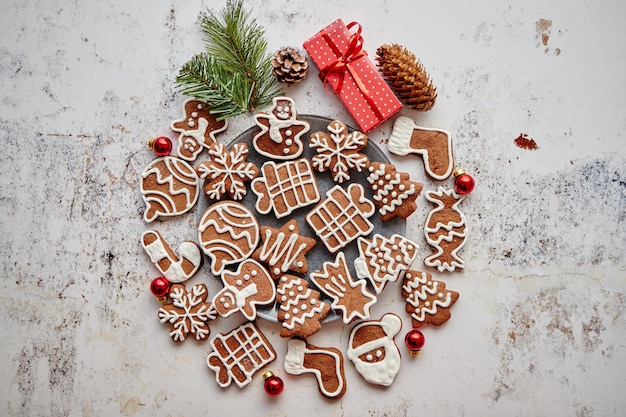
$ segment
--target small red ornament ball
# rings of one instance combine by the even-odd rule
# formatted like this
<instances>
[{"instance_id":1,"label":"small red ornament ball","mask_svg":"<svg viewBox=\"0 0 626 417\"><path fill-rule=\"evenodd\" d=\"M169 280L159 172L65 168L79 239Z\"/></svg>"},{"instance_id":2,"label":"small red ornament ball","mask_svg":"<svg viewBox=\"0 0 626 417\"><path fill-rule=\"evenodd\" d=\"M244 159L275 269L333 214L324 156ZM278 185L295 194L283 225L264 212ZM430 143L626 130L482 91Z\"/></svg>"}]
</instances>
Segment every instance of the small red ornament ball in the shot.
<instances>
[{"instance_id":1,"label":"small red ornament ball","mask_svg":"<svg viewBox=\"0 0 626 417\"><path fill-rule=\"evenodd\" d=\"M170 139L164 136L161 136L156 138L150 139L149 146L154 152L157 156L161 157L169 155L172 149L172 143Z\"/></svg>"},{"instance_id":2,"label":"small red ornament ball","mask_svg":"<svg viewBox=\"0 0 626 417\"><path fill-rule=\"evenodd\" d=\"M412 329L414 330L409 331L405 337L405 343L411 355L418 355L425 343L425 339L423 333L416 329Z\"/></svg>"},{"instance_id":3,"label":"small red ornament ball","mask_svg":"<svg viewBox=\"0 0 626 417\"><path fill-rule=\"evenodd\" d=\"M167 278L163 277L158 277L153 279L150 285L150 289L153 295L158 298L163 297L168 295L170 290L171 284Z\"/></svg>"},{"instance_id":4,"label":"small red ornament ball","mask_svg":"<svg viewBox=\"0 0 626 417\"><path fill-rule=\"evenodd\" d=\"M454 172L455 178L454 187L455 191L459 194L464 195L471 193L474 188L475 183L473 177L468 174L462 169L459 169Z\"/></svg>"},{"instance_id":5,"label":"small red ornament ball","mask_svg":"<svg viewBox=\"0 0 626 417\"><path fill-rule=\"evenodd\" d=\"M264 381L264 389L267 394L271 396L276 396L282 393L284 388L284 384L281 378L275 375L272 371L268 371L263 375Z\"/></svg>"}]
</instances>

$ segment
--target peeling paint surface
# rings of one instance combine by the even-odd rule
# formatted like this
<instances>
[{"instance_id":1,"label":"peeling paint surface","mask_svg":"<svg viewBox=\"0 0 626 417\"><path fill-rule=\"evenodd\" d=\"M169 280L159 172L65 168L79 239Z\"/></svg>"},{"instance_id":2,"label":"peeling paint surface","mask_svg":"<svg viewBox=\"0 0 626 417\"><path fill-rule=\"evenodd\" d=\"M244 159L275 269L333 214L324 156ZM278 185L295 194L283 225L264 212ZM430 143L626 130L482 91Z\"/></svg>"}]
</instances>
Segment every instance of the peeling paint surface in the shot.
<instances>
[{"instance_id":1,"label":"peeling paint surface","mask_svg":"<svg viewBox=\"0 0 626 417\"><path fill-rule=\"evenodd\" d=\"M402 352L402 369L389 389L368 385L346 360L347 392L338 402L320 397L314 378L290 376L281 369L287 345L277 324L261 320L257 323L273 344L280 359L269 366L287 384L281 397L268 398L259 373L247 387L220 389L205 362L209 343L173 344L157 317L159 305L147 288L157 272L139 245L144 207L138 192L140 171L154 158L146 143L158 134L174 137L168 123L179 115L183 98L172 84L180 65L204 47L196 16L206 5L219 11L226 0L206 2L50 1L4 1L0 21L0 144L0 163L6 173L0 180L0 284L5 301L0 306L5 334L0 347L0 408L3 416L195 416L199 415L334 416L626 416L626 260L626 39L623 26L626 3L575 1L487 2L483 4L374 0L365 9L360 1L281 2L245 1L265 29L270 50L299 45L335 19L361 22L366 52L372 57L382 43L400 43L416 54L427 69L438 91L437 103L430 112L401 111L422 126L446 129L453 134L455 162L476 179L476 188L461 204L469 232L462 254L467 268L450 274L428 271L460 294L449 321L439 328L425 328L426 346L418 357L410 357L401 339L411 325L398 287L389 286L372 309L372 318L392 311L404 319L397 341ZM305 81L285 91L296 100L299 111L354 123L340 102L324 90L313 67ZM172 241L195 240L199 209L153 225ZM422 246L413 269L423 268L422 260L429 252L422 230L430 205L422 195L407 225L407 236ZM310 343L347 349L350 327L337 322L326 323ZM427 190L453 183L428 180L419 157L389 157ZM250 114L235 118L219 140L226 143L254 124ZM211 335L230 330L244 321L235 315L211 324ZM392 127L390 120L368 136L383 149ZM221 287L205 266L196 281L206 283L212 297ZM538 149L521 149L513 140L522 132L537 140Z\"/></svg>"}]
</instances>

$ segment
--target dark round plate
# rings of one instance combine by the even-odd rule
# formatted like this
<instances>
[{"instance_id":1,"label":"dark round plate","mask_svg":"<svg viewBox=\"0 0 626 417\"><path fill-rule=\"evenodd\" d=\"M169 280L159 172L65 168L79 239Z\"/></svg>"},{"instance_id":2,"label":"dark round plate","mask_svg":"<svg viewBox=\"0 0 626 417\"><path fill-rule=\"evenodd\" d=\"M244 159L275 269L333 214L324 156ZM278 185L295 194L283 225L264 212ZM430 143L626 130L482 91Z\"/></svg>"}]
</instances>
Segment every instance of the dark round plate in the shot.
<instances>
[{"instance_id":1,"label":"dark round plate","mask_svg":"<svg viewBox=\"0 0 626 417\"><path fill-rule=\"evenodd\" d=\"M265 215L257 213L255 206L257 195L251 191L248 183L246 196L240 202L250 209L256 215L259 225L279 228L292 218L297 220L301 235L317 239L317 245L306 255L309 272L322 270L324 262L335 260L336 255L329 252L306 221L305 217L318 203L296 210L288 216L278 219L274 216L273 211ZM317 153L308 146L308 139L311 134L318 131L326 132L326 128L333 119L312 115L299 115L298 119L306 121L310 124L310 130L302 138L304 145L303 153L299 158L311 158ZM260 127L255 126L244 131L228 145L228 149L237 143L244 143L248 145L249 151L247 161L252 162L260 169L262 165L270 159L258 153L252 145L253 137L260 131ZM374 226L374 232L387 236L394 234L406 235L406 219L395 218L387 222L382 222L377 210L369 220ZM351 183L357 183L363 186L366 196L372 201L372 194L367 181L368 172L350 171L351 179L341 185L345 188ZM336 185L329 172L320 173L315 172L322 202L327 191ZM370 161L390 162L380 148L369 140L367 145L361 152L367 155ZM356 278L353 262L359 255L356 239L343 249L353 277ZM278 304L257 308L258 316L270 321L277 322ZM332 311L323 322L335 320L341 316ZM209 203L205 197L201 199L201 214L207 208ZM320 298L329 304L333 302L320 290ZM310 288L318 290L315 284L311 282L307 274L304 278L310 283ZM371 291L375 293L372 287L368 284ZM355 129L349 127L350 132Z\"/></svg>"}]
</instances>

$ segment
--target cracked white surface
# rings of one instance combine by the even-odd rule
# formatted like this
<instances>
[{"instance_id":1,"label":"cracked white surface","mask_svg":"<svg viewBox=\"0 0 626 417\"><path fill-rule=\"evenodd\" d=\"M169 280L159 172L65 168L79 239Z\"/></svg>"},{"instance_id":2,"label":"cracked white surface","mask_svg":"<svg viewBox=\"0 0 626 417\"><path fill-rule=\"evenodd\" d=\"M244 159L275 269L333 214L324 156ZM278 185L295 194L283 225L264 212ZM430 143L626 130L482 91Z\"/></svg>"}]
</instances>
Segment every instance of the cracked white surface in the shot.
<instances>
[{"instance_id":1,"label":"cracked white surface","mask_svg":"<svg viewBox=\"0 0 626 417\"><path fill-rule=\"evenodd\" d=\"M287 345L276 323L258 322L278 352L278 361L268 366L287 383L282 396L271 400L263 391L261 373L244 389L220 389L204 363L209 344L174 345L156 316L159 305L147 289L156 272L138 244L145 227L137 175L153 157L146 145L150 137L166 134L184 99L172 85L179 66L203 47L196 18L203 5L192 2L132 2L116 0L93 2L4 2L0 19L0 123L1 163L5 173L0 182L0 244L5 338L0 345L0 404L6 416L174 415L355 415L378 416L447 415L620 416L625 414L626 324L623 313L626 299L626 149L623 132L626 127L626 38L623 27L626 3L610 2L601 5L581 0L467 3L373 1L364 8L361 1L279 2L246 1L266 30L270 49L298 45L336 18L360 21L370 58L380 44L399 42L419 56L438 88L439 98L430 113L402 112L422 125L446 129L454 135L456 163L476 178L476 190L461 203L470 234L462 253L467 268L456 274L431 273L461 295L450 320L439 329L425 329L426 345L419 357L409 357L400 336L403 364L394 384L385 390L370 386L346 363L347 392L340 401L330 402L319 396L314 379L286 376L281 367ZM354 123L339 101L325 92L314 68L304 82L285 91L296 100L299 111ZM387 288L371 311L374 319L391 310L403 318L402 337L411 326L398 288ZM157 225L173 241L195 239L198 210ZM423 236L423 222L431 207L422 195L407 227L407 237L422 245L414 270L429 251ZM338 321L326 324L310 342L346 349L349 328ZM420 159L391 157L393 163L432 190L439 184L426 179ZM235 118L219 140L226 143L254 124L251 114ZM230 330L244 320L237 315L212 324L211 335ZM540 145L537 151L519 149L512 141L525 132ZM392 126L390 121L369 135L372 142L382 145ZM206 280L212 296L221 283ZM218 10L226 2L204 2Z\"/></svg>"}]
</instances>

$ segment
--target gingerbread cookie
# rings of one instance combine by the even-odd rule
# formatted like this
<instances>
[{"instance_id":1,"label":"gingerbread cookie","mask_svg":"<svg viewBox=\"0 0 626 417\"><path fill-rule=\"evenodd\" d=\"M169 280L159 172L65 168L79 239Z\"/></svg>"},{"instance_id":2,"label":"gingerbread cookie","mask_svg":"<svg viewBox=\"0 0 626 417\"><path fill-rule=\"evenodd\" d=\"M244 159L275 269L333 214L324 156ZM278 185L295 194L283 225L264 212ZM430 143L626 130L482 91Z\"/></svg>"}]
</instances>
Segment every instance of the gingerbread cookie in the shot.
<instances>
[{"instance_id":1,"label":"gingerbread cookie","mask_svg":"<svg viewBox=\"0 0 626 417\"><path fill-rule=\"evenodd\" d=\"M402 218L406 218L417 209L416 199L424 186L418 182L410 181L410 177L408 173L404 172L397 172L395 165L388 163L372 162L368 168L369 172L367 180L373 193L373 202L379 209L380 219L384 222L389 221L396 217Z\"/></svg>"},{"instance_id":2,"label":"gingerbread cookie","mask_svg":"<svg viewBox=\"0 0 626 417\"><path fill-rule=\"evenodd\" d=\"M254 180L252 184L252 189L257 196L256 209L260 214L268 214L272 209L277 219L291 214L295 210L318 202L320 198L317 182L308 160L303 158L295 161L289 161L278 164L272 161L265 162L261 168L263 176Z\"/></svg>"},{"instance_id":3,"label":"gingerbread cookie","mask_svg":"<svg viewBox=\"0 0 626 417\"><path fill-rule=\"evenodd\" d=\"M144 249L151 261L168 280L173 283L179 283L185 281L193 276L197 271L201 264L202 259L200 250L198 246L195 242L190 241L182 242L178 249L178 254L173 251L161 234L157 231L145 231L142 235L141 242Z\"/></svg>"},{"instance_id":4,"label":"gingerbread cookie","mask_svg":"<svg viewBox=\"0 0 626 417\"><path fill-rule=\"evenodd\" d=\"M424 230L427 243L433 247L433 252L424 259L424 265L437 268L441 272L464 268L465 262L458 253L465 244L466 232L466 223L464 214L459 210L458 206L465 197L460 196L452 189L447 190L441 186L435 191L430 191L425 194L427 200L438 205L428 215L425 223Z\"/></svg>"},{"instance_id":5,"label":"gingerbread cookie","mask_svg":"<svg viewBox=\"0 0 626 417\"><path fill-rule=\"evenodd\" d=\"M284 368L287 373L294 375L299 375L307 373L313 374L316 378L320 393L331 399L337 399L342 397L346 390L346 380L344 372L344 365L343 356L340 350L330 347L317 347L300 339L291 339L288 343L288 349L285 357Z\"/></svg>"},{"instance_id":6,"label":"gingerbread cookie","mask_svg":"<svg viewBox=\"0 0 626 417\"><path fill-rule=\"evenodd\" d=\"M298 119L294 99L287 97L277 97L273 99L273 103L270 114L262 112L255 115L255 122L262 130L253 137L253 145L257 152L269 158L274 159L285 160L297 158L302 154L304 147L300 137L310 130L309 123Z\"/></svg>"},{"instance_id":7,"label":"gingerbread cookie","mask_svg":"<svg viewBox=\"0 0 626 417\"><path fill-rule=\"evenodd\" d=\"M146 205L146 209L144 213L144 220L149 223L160 217L169 217L183 214L190 210L196 204L200 190L200 184L199 179L192 167L184 161L175 157L167 156L153 160L144 170L141 175L140 189L142 197Z\"/></svg>"},{"instance_id":8,"label":"gingerbread cookie","mask_svg":"<svg viewBox=\"0 0 626 417\"><path fill-rule=\"evenodd\" d=\"M374 204L365 197L364 187L357 183L351 183L345 191L341 186L337 185L327 191L325 199L319 204L306 216L306 220L330 252L334 253L341 249L360 236L369 234L374 228L373 224L368 220L375 212Z\"/></svg>"},{"instance_id":9,"label":"gingerbread cookie","mask_svg":"<svg viewBox=\"0 0 626 417\"><path fill-rule=\"evenodd\" d=\"M391 385L400 369L401 361L400 351L394 341L394 337L398 334L402 326L401 319L395 314L387 313L379 320L365 321L358 324L352 329L348 344L347 356L353 363L356 369L367 382L378 385L387 386Z\"/></svg>"},{"instance_id":10,"label":"gingerbread cookie","mask_svg":"<svg viewBox=\"0 0 626 417\"><path fill-rule=\"evenodd\" d=\"M185 340L188 335L192 335L196 340L203 340L211 333L207 322L215 318L215 311L212 307L210 301L206 301L208 294L208 290L204 284L198 284L193 286L189 292L188 292L183 284L173 284L170 289L169 296L171 303L166 303L159 309L158 314L161 323L167 323L171 324L170 335L174 342L181 342Z\"/></svg>"},{"instance_id":11,"label":"gingerbread cookie","mask_svg":"<svg viewBox=\"0 0 626 417\"><path fill-rule=\"evenodd\" d=\"M297 336L305 338L319 331L321 327L321 321L330 313L330 306L320 299L320 293L309 288L308 281L302 278L290 275L282 275L279 281L276 299L279 305L277 318L281 325L280 337L290 337Z\"/></svg>"},{"instance_id":12,"label":"gingerbread cookie","mask_svg":"<svg viewBox=\"0 0 626 417\"><path fill-rule=\"evenodd\" d=\"M267 305L274 302L276 294L276 290L274 282L269 274L262 265L253 260L247 259L242 262L235 273L225 270L222 275L222 281L225 287L217 293L213 299L213 306L222 317L228 317L235 312L239 311L250 321L256 319L257 314L256 305Z\"/></svg>"},{"instance_id":13,"label":"gingerbread cookie","mask_svg":"<svg viewBox=\"0 0 626 417\"><path fill-rule=\"evenodd\" d=\"M372 239L359 238L358 242L359 252L360 256L354 261L354 266L358 277L362 279L366 278L369 279L377 293L381 293L387 283L397 281L401 273L409 268L417 255L418 245L404 237L400 235L395 234L388 238L379 234L375 234Z\"/></svg>"},{"instance_id":14,"label":"gingerbread cookie","mask_svg":"<svg viewBox=\"0 0 626 417\"><path fill-rule=\"evenodd\" d=\"M258 168L252 163L246 161L249 151L247 145L244 143L235 144L229 151L222 143L217 143L209 147L209 152L210 160L199 163L194 169L200 178L205 180L204 188L204 192L208 199L213 200L218 200L227 195L236 200L241 200L246 194L246 188L245 183L251 181L258 176L259 172Z\"/></svg>"},{"instance_id":15,"label":"gingerbread cookie","mask_svg":"<svg viewBox=\"0 0 626 417\"><path fill-rule=\"evenodd\" d=\"M402 290L402 295L406 300L406 311L411 316L413 328L419 328L430 324L438 326L447 321L451 317L450 309L459 297L459 293L451 290L447 290L445 282L433 280L431 274L424 272L409 270L404 275Z\"/></svg>"},{"instance_id":16,"label":"gingerbread cookie","mask_svg":"<svg viewBox=\"0 0 626 417\"><path fill-rule=\"evenodd\" d=\"M241 388L250 383L254 374L268 364L275 360L276 356L275 350L266 337L252 322L248 322L225 334L218 334L210 343L213 349L207 358L207 366L216 373L216 381L222 387L228 387L233 381Z\"/></svg>"},{"instance_id":17,"label":"gingerbread cookie","mask_svg":"<svg viewBox=\"0 0 626 417\"><path fill-rule=\"evenodd\" d=\"M221 274L225 266L239 262L249 257L255 249L259 241L259 226L255 216L247 207L240 203L232 201L222 201L213 204L205 211L198 225L198 240L202 250L211 259L211 272L215 275Z\"/></svg>"},{"instance_id":18,"label":"gingerbread cookie","mask_svg":"<svg viewBox=\"0 0 626 417\"><path fill-rule=\"evenodd\" d=\"M426 173L432 178L436 180L445 180L452 174L454 165L452 139L450 133L441 129L426 128L417 126L413 120L405 116L399 116L395 121L391 135L388 142L388 148L391 153L400 156L405 156L411 154L416 154L422 156Z\"/></svg>"},{"instance_id":19,"label":"gingerbread cookie","mask_svg":"<svg viewBox=\"0 0 626 417\"><path fill-rule=\"evenodd\" d=\"M366 281L361 279L356 281L352 276L349 269L343 252L339 252L334 262L324 262L322 271L317 271L310 274L310 278L318 288L332 299L331 308L341 314L344 323L347 324L357 319L368 319L370 316L370 307L377 301L377 297L369 292L366 287Z\"/></svg>"},{"instance_id":20,"label":"gingerbread cookie","mask_svg":"<svg viewBox=\"0 0 626 417\"><path fill-rule=\"evenodd\" d=\"M252 254L252 258L267 265L270 273L275 280L287 271L291 271L299 273L306 273L308 270L308 264L306 258L306 254L316 245L316 240L312 238L301 236L297 221L293 219L284 224L280 229L265 226L261 227L261 237L263 241L262 245Z\"/></svg>"},{"instance_id":21,"label":"gingerbread cookie","mask_svg":"<svg viewBox=\"0 0 626 417\"><path fill-rule=\"evenodd\" d=\"M227 119L218 121L216 116L212 115L206 103L193 99L188 99L183 104L183 118L171 122L171 129L176 132L180 133L178 140L178 155L182 158L188 161L195 161L197 157L204 147L209 148L212 144L217 143L215 135L226 130L228 126Z\"/></svg>"},{"instance_id":22,"label":"gingerbread cookie","mask_svg":"<svg viewBox=\"0 0 626 417\"><path fill-rule=\"evenodd\" d=\"M349 170L355 170L360 172L367 168L369 161L368 157L364 154L359 152L367 145L367 136L361 132L357 131L349 133L348 128L345 124L337 120L333 120L327 127L327 133L321 131L313 133L310 137L310 141L309 146L318 153L312 158L313 168L319 172L324 172L330 170L334 181L338 183L342 183L350 179Z\"/></svg>"}]
</instances>

